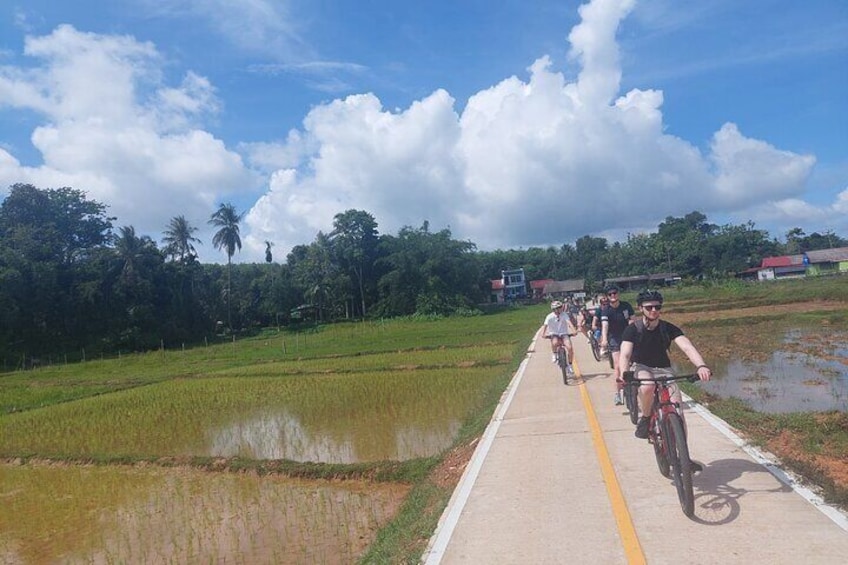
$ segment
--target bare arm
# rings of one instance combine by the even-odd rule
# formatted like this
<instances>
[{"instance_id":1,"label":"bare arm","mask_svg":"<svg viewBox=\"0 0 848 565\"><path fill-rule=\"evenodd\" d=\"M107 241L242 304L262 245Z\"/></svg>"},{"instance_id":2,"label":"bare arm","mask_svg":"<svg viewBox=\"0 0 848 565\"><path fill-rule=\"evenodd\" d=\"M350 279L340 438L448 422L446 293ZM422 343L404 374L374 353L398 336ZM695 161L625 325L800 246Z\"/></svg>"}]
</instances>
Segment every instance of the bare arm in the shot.
<instances>
[{"instance_id":1,"label":"bare arm","mask_svg":"<svg viewBox=\"0 0 848 565\"><path fill-rule=\"evenodd\" d=\"M674 342L688 358L692 364L697 367L697 374L702 381L709 381L711 376L711 371L709 367L707 367L701 355L689 339L684 334L676 338Z\"/></svg>"},{"instance_id":2,"label":"bare arm","mask_svg":"<svg viewBox=\"0 0 848 565\"><path fill-rule=\"evenodd\" d=\"M619 365L622 371L626 371L630 369L631 358L633 350L633 342L627 341L622 341L620 347Z\"/></svg>"}]
</instances>

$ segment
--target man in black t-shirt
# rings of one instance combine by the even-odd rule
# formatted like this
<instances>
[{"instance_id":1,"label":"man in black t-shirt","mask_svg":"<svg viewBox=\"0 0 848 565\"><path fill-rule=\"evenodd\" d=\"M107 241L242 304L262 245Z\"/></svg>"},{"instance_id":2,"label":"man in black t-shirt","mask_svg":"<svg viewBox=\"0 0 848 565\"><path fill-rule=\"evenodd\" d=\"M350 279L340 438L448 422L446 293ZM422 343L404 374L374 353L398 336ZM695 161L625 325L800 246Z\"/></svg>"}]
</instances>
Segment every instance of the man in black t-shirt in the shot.
<instances>
[{"instance_id":1,"label":"man in black t-shirt","mask_svg":"<svg viewBox=\"0 0 848 565\"><path fill-rule=\"evenodd\" d=\"M711 371L696 348L678 326L660 319L663 300L662 294L652 290L645 290L638 295L637 304L643 315L643 319L625 329L622 336L620 359L622 366L633 370L636 379L643 379L666 374L671 375L671 362L667 352L672 342L676 344L697 369L697 374L702 381L710 381ZM648 438L649 417L653 403L654 383L643 383L639 390L639 401L640 415L635 433L636 437L644 439ZM681 402L679 389L674 385L675 402Z\"/></svg>"},{"instance_id":2,"label":"man in black t-shirt","mask_svg":"<svg viewBox=\"0 0 848 565\"><path fill-rule=\"evenodd\" d=\"M600 347L608 349L613 361L615 393L614 400L615 405L623 405L622 389L624 385L621 379L621 370L619 360L619 355L622 333L629 323L634 312L630 303L619 300L619 288L613 285L609 285L604 290L609 303L601 308L601 332Z\"/></svg>"}]
</instances>

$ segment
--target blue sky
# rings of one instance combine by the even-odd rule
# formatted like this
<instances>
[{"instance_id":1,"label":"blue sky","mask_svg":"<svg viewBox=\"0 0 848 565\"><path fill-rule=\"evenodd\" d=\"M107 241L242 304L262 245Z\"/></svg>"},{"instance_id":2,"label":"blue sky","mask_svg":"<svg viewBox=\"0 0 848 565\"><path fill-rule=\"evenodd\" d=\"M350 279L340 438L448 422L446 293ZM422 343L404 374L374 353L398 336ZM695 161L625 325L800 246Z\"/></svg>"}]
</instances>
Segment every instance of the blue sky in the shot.
<instances>
[{"instance_id":1,"label":"blue sky","mask_svg":"<svg viewBox=\"0 0 848 565\"><path fill-rule=\"evenodd\" d=\"M181 213L200 229L202 261L226 260L212 245L207 219L220 202L233 202L244 213L242 261L262 261L266 239L274 242L278 260L294 245L312 242L318 230L330 231L334 215L352 207L372 213L384 234L428 222L484 249L561 245L588 233L613 239L652 230L667 216L699 210L717 224L753 222L780 239L791 227L848 235L848 4L840 0L715 0L699 3L677 0L536 0L399 2L384 0L5 0L0 7L0 197L17 181L47 187L71 186L108 205L116 220L158 240L169 219Z\"/></svg>"}]
</instances>

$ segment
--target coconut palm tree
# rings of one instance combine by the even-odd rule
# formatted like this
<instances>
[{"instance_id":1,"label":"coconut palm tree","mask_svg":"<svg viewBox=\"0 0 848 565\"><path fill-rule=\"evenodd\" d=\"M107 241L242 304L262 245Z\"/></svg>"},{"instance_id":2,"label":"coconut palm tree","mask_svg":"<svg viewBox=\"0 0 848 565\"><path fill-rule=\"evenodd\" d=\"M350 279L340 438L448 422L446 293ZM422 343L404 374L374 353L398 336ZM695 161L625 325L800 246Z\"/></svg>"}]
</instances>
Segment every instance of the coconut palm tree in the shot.
<instances>
[{"instance_id":1,"label":"coconut palm tree","mask_svg":"<svg viewBox=\"0 0 848 565\"><path fill-rule=\"evenodd\" d=\"M202 244L202 241L192 235L198 230L190 224L182 214L171 219L164 233L163 243L165 244L165 252L175 260L179 259L180 262L184 262L192 257L196 256L196 251L193 244L196 243Z\"/></svg>"},{"instance_id":2,"label":"coconut palm tree","mask_svg":"<svg viewBox=\"0 0 848 565\"><path fill-rule=\"evenodd\" d=\"M154 241L148 236L137 236L134 226L124 226L119 228L119 233L114 238L115 249L119 258L121 267L121 276L128 285L135 285L139 276L139 271L143 269L144 256L156 252L156 246Z\"/></svg>"},{"instance_id":3,"label":"coconut palm tree","mask_svg":"<svg viewBox=\"0 0 848 565\"><path fill-rule=\"evenodd\" d=\"M265 254L265 259L266 263L272 263L273 259L273 255L272 254L271 249L274 245L274 243L266 239L265 243L266 247Z\"/></svg>"},{"instance_id":4,"label":"coconut palm tree","mask_svg":"<svg viewBox=\"0 0 848 565\"><path fill-rule=\"evenodd\" d=\"M242 244L239 232L239 223L243 217L244 213L238 213L232 203L222 203L216 212L212 214L208 223L220 229L214 234L212 242L214 247L219 250L224 249L227 254L227 294L228 326L232 333L231 314L231 259L237 249L241 250Z\"/></svg>"}]
</instances>

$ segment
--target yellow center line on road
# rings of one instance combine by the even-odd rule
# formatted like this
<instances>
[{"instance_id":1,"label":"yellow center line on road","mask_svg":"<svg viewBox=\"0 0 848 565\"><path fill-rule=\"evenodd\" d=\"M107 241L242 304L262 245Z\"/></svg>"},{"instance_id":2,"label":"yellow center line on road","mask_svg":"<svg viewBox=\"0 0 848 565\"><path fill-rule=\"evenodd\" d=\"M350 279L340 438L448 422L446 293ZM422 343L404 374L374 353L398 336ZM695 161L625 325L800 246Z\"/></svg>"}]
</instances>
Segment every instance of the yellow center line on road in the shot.
<instances>
[{"instance_id":1,"label":"yellow center line on road","mask_svg":"<svg viewBox=\"0 0 848 565\"><path fill-rule=\"evenodd\" d=\"M619 484L607 449L599 423L591 402L585 382L575 358L572 363L576 376L580 377L579 385L583 404L604 480L627 560L630 565L643 565L647 563Z\"/></svg>"}]
</instances>

